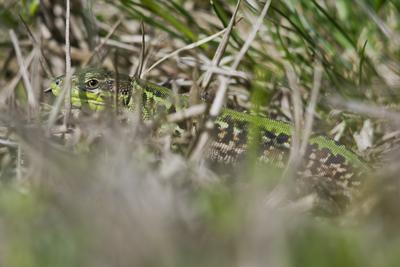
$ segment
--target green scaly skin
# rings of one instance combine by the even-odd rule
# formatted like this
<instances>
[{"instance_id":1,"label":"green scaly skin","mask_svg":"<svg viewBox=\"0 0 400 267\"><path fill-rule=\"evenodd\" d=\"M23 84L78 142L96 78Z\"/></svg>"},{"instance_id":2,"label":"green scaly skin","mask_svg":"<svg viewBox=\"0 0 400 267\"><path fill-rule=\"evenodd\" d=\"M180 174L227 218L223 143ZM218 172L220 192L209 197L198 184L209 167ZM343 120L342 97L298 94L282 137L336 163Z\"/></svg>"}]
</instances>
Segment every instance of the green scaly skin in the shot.
<instances>
[{"instance_id":1,"label":"green scaly skin","mask_svg":"<svg viewBox=\"0 0 400 267\"><path fill-rule=\"evenodd\" d=\"M272 119L256 116L228 109L224 109L221 114L215 121L215 125L212 135L212 140L205 154L209 161L225 164L234 164L244 158L251 144L256 143L258 148L256 152L260 162L270 163L278 167L285 167L290 151L291 136L293 129L290 124ZM311 192L315 193L323 199L334 203L334 209L339 211L347 206L360 184L360 179L370 168L354 153L339 143L322 135L317 135L310 138L305 156L299 172L299 184L305 188L311 188ZM175 107L172 100L172 93L169 89L135 78L119 74L118 79L118 100L121 105L133 110L138 101L134 100L135 96L142 96L143 119L151 119L163 112L170 113L175 112L180 107L184 108L188 106L187 96L179 96L180 104ZM72 77L71 91L72 105L80 108L85 107L91 110L104 110L108 104L112 106L115 93L115 74L100 68L88 68L77 72ZM51 88L54 95L58 96L61 92L65 78L61 75L51 83ZM259 133L257 140L252 137L251 129L256 129Z\"/></svg>"}]
</instances>

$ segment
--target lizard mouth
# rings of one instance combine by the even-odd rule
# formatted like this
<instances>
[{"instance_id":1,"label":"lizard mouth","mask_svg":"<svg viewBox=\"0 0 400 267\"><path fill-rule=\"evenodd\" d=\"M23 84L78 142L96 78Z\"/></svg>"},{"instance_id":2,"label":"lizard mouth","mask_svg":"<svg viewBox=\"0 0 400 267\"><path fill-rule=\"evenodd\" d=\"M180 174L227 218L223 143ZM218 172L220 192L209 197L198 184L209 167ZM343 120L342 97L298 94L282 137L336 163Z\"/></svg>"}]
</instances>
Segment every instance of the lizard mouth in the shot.
<instances>
[{"instance_id":1,"label":"lizard mouth","mask_svg":"<svg viewBox=\"0 0 400 267\"><path fill-rule=\"evenodd\" d=\"M71 103L72 107L77 108L88 108L91 110L97 111L102 110L106 107L107 102L105 101L104 97L101 93L97 92L93 92L80 90L78 89L72 88L71 93ZM46 92L50 92L50 91L57 97L59 97L62 89L54 85L47 89Z\"/></svg>"},{"instance_id":2,"label":"lizard mouth","mask_svg":"<svg viewBox=\"0 0 400 267\"><path fill-rule=\"evenodd\" d=\"M105 103L101 101L90 99L82 99L78 97L71 97L72 104L74 105L74 103L85 103L101 106L105 106ZM78 106L82 105L80 104L76 105Z\"/></svg>"},{"instance_id":3,"label":"lizard mouth","mask_svg":"<svg viewBox=\"0 0 400 267\"><path fill-rule=\"evenodd\" d=\"M87 92L80 90L72 90L71 93L71 102L72 106L80 108L83 107L89 107L89 109L97 111L99 110L103 110L104 109L106 105L106 101L104 100L103 96L98 93Z\"/></svg>"}]
</instances>

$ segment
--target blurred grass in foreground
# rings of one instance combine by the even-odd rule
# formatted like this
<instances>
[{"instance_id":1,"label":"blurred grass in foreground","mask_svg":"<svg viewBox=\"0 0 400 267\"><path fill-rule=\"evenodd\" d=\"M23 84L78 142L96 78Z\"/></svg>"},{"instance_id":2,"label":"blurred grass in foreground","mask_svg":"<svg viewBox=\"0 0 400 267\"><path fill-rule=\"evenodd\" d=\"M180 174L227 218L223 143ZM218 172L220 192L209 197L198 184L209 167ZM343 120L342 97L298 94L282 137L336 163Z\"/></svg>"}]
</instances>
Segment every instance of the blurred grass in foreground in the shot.
<instances>
[{"instance_id":1,"label":"blurred grass in foreground","mask_svg":"<svg viewBox=\"0 0 400 267\"><path fill-rule=\"evenodd\" d=\"M273 1L263 25L239 69L247 78L235 78L229 93L228 106L239 109L251 109L291 119L291 91L286 78L285 65L292 65L298 79L303 105L307 106L317 61L323 66L323 77L314 130L334 137L377 165L375 174L365 182L365 190L345 214L332 218L321 218L308 214L309 198L273 203L265 201L279 181L279 174L265 168L253 169L255 162L250 162L233 178L215 174L205 166L194 166L181 156L170 153L168 136L149 136L133 126L115 122L106 113L77 119L72 117L69 131L47 137L41 119L45 120L51 107L42 104L40 113L30 115L27 92L22 82L12 83L20 71L8 31L12 28L16 33L27 65L35 99L38 103L54 103L52 97L43 93L52 76L44 71L46 63L55 76L64 73L64 1L7 1L0 3L0 183L0 266L34 266L383 266L400 266L400 210L397 199L400 195L398 135L399 128L397 116L400 83L399 52L400 5L397 1L372 0L368 1ZM140 20L145 22L147 50L147 67L168 53L217 32L228 24L236 1L72 1L71 37L73 66L79 66L88 61L94 48L103 40L106 44L90 63L113 68L115 62L121 72L132 74L137 65L141 47ZM164 62L146 75L147 79L177 86L179 91L187 92L196 79L206 71L220 41L216 39L195 49L186 51ZM243 1L239 14L240 20L235 27L221 65L226 69L243 44L263 5L263 1ZM25 20L48 62L44 62L17 14ZM120 23L109 40L104 39L119 18ZM218 79L211 86L211 96ZM341 105L330 102L336 98Z\"/></svg>"}]
</instances>

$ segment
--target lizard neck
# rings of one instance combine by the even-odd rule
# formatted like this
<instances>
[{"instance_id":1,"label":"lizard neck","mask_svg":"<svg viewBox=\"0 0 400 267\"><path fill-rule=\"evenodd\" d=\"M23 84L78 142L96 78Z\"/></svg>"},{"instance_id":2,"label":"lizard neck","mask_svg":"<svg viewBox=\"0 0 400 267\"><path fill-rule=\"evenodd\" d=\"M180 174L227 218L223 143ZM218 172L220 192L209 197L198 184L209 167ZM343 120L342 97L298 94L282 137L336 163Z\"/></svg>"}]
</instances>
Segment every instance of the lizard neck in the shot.
<instances>
[{"instance_id":1,"label":"lizard neck","mask_svg":"<svg viewBox=\"0 0 400 267\"><path fill-rule=\"evenodd\" d=\"M132 90L131 99L129 106L132 110L139 106L143 109L143 113L144 119L151 119L155 117L163 114L167 114L183 108L187 107L188 103L187 96L180 95L177 98L172 91L167 88L159 86L153 83L148 82L132 76L131 81L131 86Z\"/></svg>"}]
</instances>

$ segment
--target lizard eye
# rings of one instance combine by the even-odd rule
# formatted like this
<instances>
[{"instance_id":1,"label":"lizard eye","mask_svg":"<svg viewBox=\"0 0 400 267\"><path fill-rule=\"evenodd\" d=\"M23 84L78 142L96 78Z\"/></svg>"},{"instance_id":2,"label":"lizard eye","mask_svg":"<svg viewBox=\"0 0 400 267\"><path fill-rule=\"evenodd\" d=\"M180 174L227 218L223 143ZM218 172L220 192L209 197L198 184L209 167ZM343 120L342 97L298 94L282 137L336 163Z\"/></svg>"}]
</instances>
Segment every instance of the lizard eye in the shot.
<instances>
[{"instance_id":1,"label":"lizard eye","mask_svg":"<svg viewBox=\"0 0 400 267\"><path fill-rule=\"evenodd\" d=\"M90 79L90 80L86 82L86 86L89 87L86 89L96 89L99 85L99 81L96 79Z\"/></svg>"}]
</instances>

